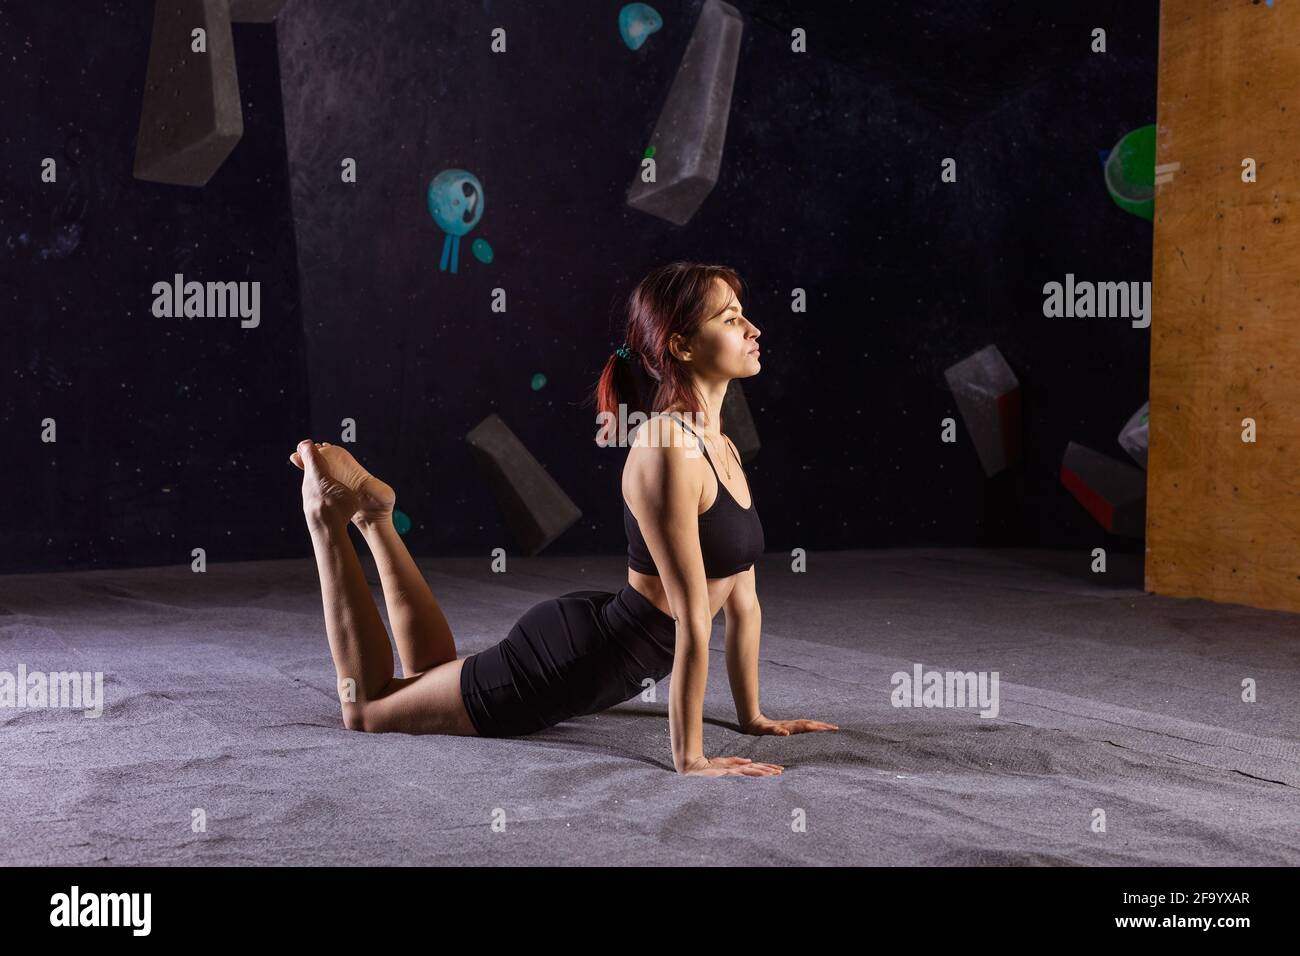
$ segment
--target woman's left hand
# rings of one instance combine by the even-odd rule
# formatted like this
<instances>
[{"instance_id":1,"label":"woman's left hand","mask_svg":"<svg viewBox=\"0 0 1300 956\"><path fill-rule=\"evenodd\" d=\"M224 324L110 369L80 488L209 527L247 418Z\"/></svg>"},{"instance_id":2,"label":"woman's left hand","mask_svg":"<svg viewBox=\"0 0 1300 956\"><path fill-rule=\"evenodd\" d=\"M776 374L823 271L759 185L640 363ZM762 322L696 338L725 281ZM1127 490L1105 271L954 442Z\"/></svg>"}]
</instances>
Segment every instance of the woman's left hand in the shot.
<instances>
[{"instance_id":1,"label":"woman's left hand","mask_svg":"<svg viewBox=\"0 0 1300 956\"><path fill-rule=\"evenodd\" d=\"M770 719L760 715L759 717L741 726L741 732L753 735L769 735L786 736L799 733L828 730L839 730L838 726L826 722L809 719L777 720Z\"/></svg>"}]
</instances>

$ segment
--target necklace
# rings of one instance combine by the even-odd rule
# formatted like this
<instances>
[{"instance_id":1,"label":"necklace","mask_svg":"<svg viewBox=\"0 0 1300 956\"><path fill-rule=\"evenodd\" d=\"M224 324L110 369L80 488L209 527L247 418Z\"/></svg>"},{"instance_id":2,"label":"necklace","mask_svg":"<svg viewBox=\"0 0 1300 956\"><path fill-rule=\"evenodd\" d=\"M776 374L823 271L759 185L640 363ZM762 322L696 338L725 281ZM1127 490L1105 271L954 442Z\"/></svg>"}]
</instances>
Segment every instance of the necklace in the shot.
<instances>
[{"instance_id":1,"label":"necklace","mask_svg":"<svg viewBox=\"0 0 1300 956\"><path fill-rule=\"evenodd\" d=\"M732 476L732 475L729 469L729 455L723 454L724 470L729 480ZM718 457L716 450L711 441L709 441L709 447L715 451L715 458Z\"/></svg>"},{"instance_id":2,"label":"necklace","mask_svg":"<svg viewBox=\"0 0 1300 956\"><path fill-rule=\"evenodd\" d=\"M705 441L710 449L714 450L714 459L718 457L716 449L707 436L697 434L697 437ZM724 470L729 480L732 476L729 467L729 455L723 455ZM693 434L695 434L692 429Z\"/></svg>"}]
</instances>

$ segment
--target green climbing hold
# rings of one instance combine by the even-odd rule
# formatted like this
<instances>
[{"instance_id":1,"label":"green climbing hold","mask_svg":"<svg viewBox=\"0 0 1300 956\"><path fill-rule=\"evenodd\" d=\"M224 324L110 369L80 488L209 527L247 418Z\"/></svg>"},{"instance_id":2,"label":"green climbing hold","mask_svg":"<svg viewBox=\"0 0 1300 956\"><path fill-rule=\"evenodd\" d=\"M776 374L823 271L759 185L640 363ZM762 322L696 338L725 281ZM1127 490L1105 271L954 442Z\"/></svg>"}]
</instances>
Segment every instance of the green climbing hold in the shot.
<instances>
[{"instance_id":1,"label":"green climbing hold","mask_svg":"<svg viewBox=\"0 0 1300 956\"><path fill-rule=\"evenodd\" d=\"M1155 180L1156 125L1147 125L1134 130L1124 136L1111 151L1105 163L1104 172L1106 186L1114 202L1122 209L1149 221L1153 220Z\"/></svg>"}]
</instances>

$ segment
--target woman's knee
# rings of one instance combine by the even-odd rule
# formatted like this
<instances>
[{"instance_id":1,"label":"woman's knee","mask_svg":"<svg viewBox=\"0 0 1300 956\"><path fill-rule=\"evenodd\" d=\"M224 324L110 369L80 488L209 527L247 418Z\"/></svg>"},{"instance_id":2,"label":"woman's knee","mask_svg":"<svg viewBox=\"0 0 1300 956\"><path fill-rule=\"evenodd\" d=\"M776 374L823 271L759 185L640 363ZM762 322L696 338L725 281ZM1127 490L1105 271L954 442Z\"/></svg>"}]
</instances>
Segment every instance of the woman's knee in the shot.
<instances>
[{"instance_id":1,"label":"woman's knee","mask_svg":"<svg viewBox=\"0 0 1300 956\"><path fill-rule=\"evenodd\" d=\"M350 702L342 704L342 717L345 728L349 730L365 732L369 730L366 717L367 708L363 702Z\"/></svg>"},{"instance_id":2,"label":"woman's knee","mask_svg":"<svg viewBox=\"0 0 1300 956\"><path fill-rule=\"evenodd\" d=\"M478 735L468 714L460 689L459 667L451 667L454 661L416 676L391 679L378 696L365 701L346 702L342 705L344 725L347 729L371 733L386 733Z\"/></svg>"}]
</instances>

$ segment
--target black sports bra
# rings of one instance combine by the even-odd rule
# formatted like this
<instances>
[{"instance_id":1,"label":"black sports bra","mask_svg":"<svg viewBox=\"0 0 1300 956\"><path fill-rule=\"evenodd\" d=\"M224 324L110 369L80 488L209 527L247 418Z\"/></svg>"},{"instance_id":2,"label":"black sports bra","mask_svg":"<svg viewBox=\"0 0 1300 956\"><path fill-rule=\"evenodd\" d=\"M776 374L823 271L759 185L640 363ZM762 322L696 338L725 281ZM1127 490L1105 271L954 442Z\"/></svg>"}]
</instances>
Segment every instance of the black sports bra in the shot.
<instances>
[{"instance_id":1,"label":"black sports bra","mask_svg":"<svg viewBox=\"0 0 1300 956\"><path fill-rule=\"evenodd\" d=\"M706 578L721 578L747 570L764 550L764 536L751 486L751 507L742 508L727 489L708 455L704 443L692 429L679 419L672 418L694 434L717 479L718 493L713 504L699 516L699 537ZM635 517L624 499L624 524L628 542L628 566L638 572L658 576L658 572L647 547Z\"/></svg>"}]
</instances>

